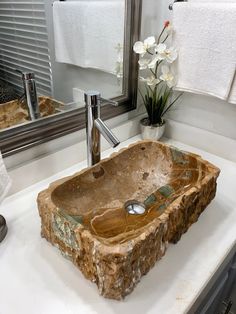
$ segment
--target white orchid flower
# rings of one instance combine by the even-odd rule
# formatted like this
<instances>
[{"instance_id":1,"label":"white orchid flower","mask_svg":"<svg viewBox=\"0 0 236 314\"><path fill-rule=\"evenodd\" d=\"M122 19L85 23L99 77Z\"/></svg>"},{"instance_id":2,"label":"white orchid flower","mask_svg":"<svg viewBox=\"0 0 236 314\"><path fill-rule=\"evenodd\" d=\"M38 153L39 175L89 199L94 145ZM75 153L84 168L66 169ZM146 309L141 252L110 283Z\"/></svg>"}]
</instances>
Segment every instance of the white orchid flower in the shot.
<instances>
[{"instance_id":1,"label":"white orchid flower","mask_svg":"<svg viewBox=\"0 0 236 314\"><path fill-rule=\"evenodd\" d=\"M150 63L149 61L148 68L153 69L155 68L156 64L159 60L159 59L158 55L154 57L151 61Z\"/></svg>"},{"instance_id":2,"label":"white orchid flower","mask_svg":"<svg viewBox=\"0 0 236 314\"><path fill-rule=\"evenodd\" d=\"M155 49L156 53L160 55L164 54L167 48L167 46L165 44L161 43L159 44L155 47Z\"/></svg>"},{"instance_id":3,"label":"white orchid flower","mask_svg":"<svg viewBox=\"0 0 236 314\"><path fill-rule=\"evenodd\" d=\"M162 43L158 45L157 45L155 49L156 52L159 59L160 60L164 60L168 62L168 63L172 63L177 59L178 53L177 55L177 51L174 47L166 48L168 47L164 44Z\"/></svg>"},{"instance_id":4,"label":"white orchid flower","mask_svg":"<svg viewBox=\"0 0 236 314\"><path fill-rule=\"evenodd\" d=\"M165 65L164 65L161 67L162 73L161 77L160 75L160 80L165 81L170 89L171 88L174 86L175 86L175 79L174 75L171 71L169 67Z\"/></svg>"},{"instance_id":5,"label":"white orchid flower","mask_svg":"<svg viewBox=\"0 0 236 314\"><path fill-rule=\"evenodd\" d=\"M123 61L117 61L116 63L115 72L118 80L119 79L123 78Z\"/></svg>"},{"instance_id":6,"label":"white orchid flower","mask_svg":"<svg viewBox=\"0 0 236 314\"><path fill-rule=\"evenodd\" d=\"M144 41L144 42L139 41L134 44L133 49L135 53L136 51L136 53L141 55L144 56L148 49L154 47L156 43L155 42L155 37L153 36L151 36L147 38Z\"/></svg>"},{"instance_id":7,"label":"white orchid flower","mask_svg":"<svg viewBox=\"0 0 236 314\"><path fill-rule=\"evenodd\" d=\"M178 57L177 50L173 47L168 48L170 49L166 49L165 53L166 57L166 61L169 63L173 63L177 58Z\"/></svg>"},{"instance_id":8,"label":"white orchid flower","mask_svg":"<svg viewBox=\"0 0 236 314\"><path fill-rule=\"evenodd\" d=\"M151 86L156 85L160 82L160 80L154 77L156 76L153 75L151 76L146 78L140 77L140 80L147 83L147 85Z\"/></svg>"},{"instance_id":9,"label":"white orchid flower","mask_svg":"<svg viewBox=\"0 0 236 314\"><path fill-rule=\"evenodd\" d=\"M120 43L118 43L115 47L115 51L116 49L118 54L120 53L123 53L123 45Z\"/></svg>"},{"instance_id":10,"label":"white orchid flower","mask_svg":"<svg viewBox=\"0 0 236 314\"><path fill-rule=\"evenodd\" d=\"M151 60L143 58L138 61L139 65L139 69L142 70L147 69L150 61Z\"/></svg>"}]
</instances>

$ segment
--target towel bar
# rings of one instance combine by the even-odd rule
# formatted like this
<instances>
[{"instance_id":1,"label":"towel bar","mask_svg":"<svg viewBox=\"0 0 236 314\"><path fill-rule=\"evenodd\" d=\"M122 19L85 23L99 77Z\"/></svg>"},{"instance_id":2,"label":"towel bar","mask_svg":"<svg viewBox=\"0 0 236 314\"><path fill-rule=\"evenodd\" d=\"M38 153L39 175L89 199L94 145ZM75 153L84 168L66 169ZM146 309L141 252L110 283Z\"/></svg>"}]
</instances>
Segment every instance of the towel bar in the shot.
<instances>
[{"instance_id":1,"label":"towel bar","mask_svg":"<svg viewBox=\"0 0 236 314\"><path fill-rule=\"evenodd\" d=\"M58 0L59 2L63 2L64 1L65 2L67 0ZM51 4L53 7L53 3L57 1L55 1Z\"/></svg>"},{"instance_id":2,"label":"towel bar","mask_svg":"<svg viewBox=\"0 0 236 314\"><path fill-rule=\"evenodd\" d=\"M186 2L189 0L175 0L174 3L169 5L169 10L173 10L173 4L177 2Z\"/></svg>"}]
</instances>

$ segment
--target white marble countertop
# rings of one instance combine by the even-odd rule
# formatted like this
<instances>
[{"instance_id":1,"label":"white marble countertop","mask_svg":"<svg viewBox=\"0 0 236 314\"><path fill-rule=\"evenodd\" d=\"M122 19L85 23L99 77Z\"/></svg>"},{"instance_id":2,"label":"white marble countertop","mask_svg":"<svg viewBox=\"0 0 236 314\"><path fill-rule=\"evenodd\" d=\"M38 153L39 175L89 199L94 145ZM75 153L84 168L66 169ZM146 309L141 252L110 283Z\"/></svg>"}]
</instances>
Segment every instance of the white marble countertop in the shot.
<instances>
[{"instance_id":1,"label":"white marble countertop","mask_svg":"<svg viewBox=\"0 0 236 314\"><path fill-rule=\"evenodd\" d=\"M59 251L40 236L40 221L37 209L36 200L37 194L58 178L70 175L86 166L85 161L72 167L9 197L3 203L0 208L0 212L5 216L9 229L8 235L0 245L0 314L73 314L77 313L84 314L128 314L132 313L141 314L177 314L186 313L199 296L228 254L235 247L236 239L236 231L235 227L236 217L236 164L192 147L170 140L166 141L182 149L197 153L220 168L221 172L218 182L217 196L201 216L198 222L192 226L176 245L170 245L165 255L147 275L141 278L141 281L132 293L121 302L105 299L99 295L96 285L85 279L78 269L69 261L62 257ZM121 144L116 150L137 140L141 137L137 136ZM109 149L102 156L107 156L115 150Z\"/></svg>"}]
</instances>

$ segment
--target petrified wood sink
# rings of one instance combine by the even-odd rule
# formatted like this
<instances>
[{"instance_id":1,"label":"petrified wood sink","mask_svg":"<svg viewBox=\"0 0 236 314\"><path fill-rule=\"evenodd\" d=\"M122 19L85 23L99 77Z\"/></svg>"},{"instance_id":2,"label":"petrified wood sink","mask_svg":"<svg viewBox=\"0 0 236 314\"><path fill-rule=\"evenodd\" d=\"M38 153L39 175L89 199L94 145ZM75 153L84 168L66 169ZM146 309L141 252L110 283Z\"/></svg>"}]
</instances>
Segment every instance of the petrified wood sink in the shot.
<instances>
[{"instance_id":1,"label":"petrified wood sink","mask_svg":"<svg viewBox=\"0 0 236 314\"><path fill-rule=\"evenodd\" d=\"M216 180L219 174L218 168L194 154L183 152L159 142L151 141L141 141L122 150L92 167L85 169L71 177L60 180L50 185L48 189L40 193L38 197L38 205L42 223L42 236L59 248L63 255L70 259L82 272L86 277L97 284L100 294L108 298L121 299L132 291L142 275L146 274L165 253L168 242L176 243L192 224L197 221L199 216L214 197L216 190ZM136 203L146 209L143 214L132 214L127 211L128 205Z\"/></svg>"}]
</instances>

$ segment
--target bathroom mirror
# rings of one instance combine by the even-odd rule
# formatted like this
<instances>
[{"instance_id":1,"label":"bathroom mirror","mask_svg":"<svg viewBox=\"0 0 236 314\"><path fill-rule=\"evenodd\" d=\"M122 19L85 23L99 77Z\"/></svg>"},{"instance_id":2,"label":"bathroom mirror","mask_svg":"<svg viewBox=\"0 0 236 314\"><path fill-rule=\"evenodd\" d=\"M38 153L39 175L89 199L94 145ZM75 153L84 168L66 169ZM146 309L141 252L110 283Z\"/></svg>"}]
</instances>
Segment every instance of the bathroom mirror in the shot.
<instances>
[{"instance_id":1,"label":"bathroom mirror","mask_svg":"<svg viewBox=\"0 0 236 314\"><path fill-rule=\"evenodd\" d=\"M83 99L83 92L89 90L98 90L104 98L114 99L119 102L119 107L114 107L104 104L101 113L103 118L107 119L134 109L136 105L137 87L137 57L132 50L133 43L139 39L142 0L71 0L61 1L31 0L20 2L10 0L6 2L0 2L0 111L0 148L4 157L85 127L85 113ZM67 53L62 49L66 45L60 38L56 40L56 36L60 36L66 29L65 25L68 21L70 15L66 16L55 26L55 6L62 5L67 9L71 4L80 3L82 9L78 11L78 29L70 31L78 33L77 49L68 47ZM26 100L22 96L24 91L21 76L16 70L34 73L39 99L41 118L30 122ZM116 7L116 16L109 10L110 4ZM68 52L72 53L68 60L63 59ZM102 3L106 5L106 10L99 7ZM98 26L96 19L101 22Z\"/></svg>"}]
</instances>

